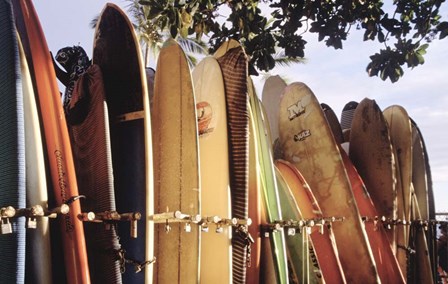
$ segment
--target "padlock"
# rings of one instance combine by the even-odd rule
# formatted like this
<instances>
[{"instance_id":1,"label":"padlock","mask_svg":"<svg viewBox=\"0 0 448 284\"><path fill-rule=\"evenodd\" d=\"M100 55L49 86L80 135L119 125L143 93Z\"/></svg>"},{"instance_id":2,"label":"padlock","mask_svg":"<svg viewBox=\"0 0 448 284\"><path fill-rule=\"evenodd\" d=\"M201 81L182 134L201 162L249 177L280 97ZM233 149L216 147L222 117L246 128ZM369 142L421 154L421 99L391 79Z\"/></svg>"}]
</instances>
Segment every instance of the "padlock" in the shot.
<instances>
[{"instance_id":1,"label":"padlock","mask_svg":"<svg viewBox=\"0 0 448 284\"><path fill-rule=\"evenodd\" d=\"M191 231L191 224L190 223L186 223L184 227L184 229L186 233L190 233Z\"/></svg>"},{"instance_id":2,"label":"padlock","mask_svg":"<svg viewBox=\"0 0 448 284\"><path fill-rule=\"evenodd\" d=\"M216 230L215 231L216 233L220 233L219 234L224 232L224 228L221 226L217 226Z\"/></svg>"},{"instance_id":3,"label":"padlock","mask_svg":"<svg viewBox=\"0 0 448 284\"><path fill-rule=\"evenodd\" d=\"M0 234L11 234L12 232L12 226L10 222L9 223L9 218L1 218L1 221Z\"/></svg>"},{"instance_id":4,"label":"padlock","mask_svg":"<svg viewBox=\"0 0 448 284\"><path fill-rule=\"evenodd\" d=\"M294 228L288 228L287 233L288 236L294 236L296 233L296 229Z\"/></svg>"},{"instance_id":5,"label":"padlock","mask_svg":"<svg viewBox=\"0 0 448 284\"><path fill-rule=\"evenodd\" d=\"M25 228L30 229L36 229L37 227L37 222L36 218L30 217L28 218L27 219L26 217Z\"/></svg>"},{"instance_id":6,"label":"padlock","mask_svg":"<svg viewBox=\"0 0 448 284\"><path fill-rule=\"evenodd\" d=\"M305 231L307 235L310 235L311 233L311 227L306 227L306 231Z\"/></svg>"},{"instance_id":7,"label":"padlock","mask_svg":"<svg viewBox=\"0 0 448 284\"><path fill-rule=\"evenodd\" d=\"M209 226L206 224L202 224L201 227L201 231L206 233L209 232Z\"/></svg>"}]
</instances>

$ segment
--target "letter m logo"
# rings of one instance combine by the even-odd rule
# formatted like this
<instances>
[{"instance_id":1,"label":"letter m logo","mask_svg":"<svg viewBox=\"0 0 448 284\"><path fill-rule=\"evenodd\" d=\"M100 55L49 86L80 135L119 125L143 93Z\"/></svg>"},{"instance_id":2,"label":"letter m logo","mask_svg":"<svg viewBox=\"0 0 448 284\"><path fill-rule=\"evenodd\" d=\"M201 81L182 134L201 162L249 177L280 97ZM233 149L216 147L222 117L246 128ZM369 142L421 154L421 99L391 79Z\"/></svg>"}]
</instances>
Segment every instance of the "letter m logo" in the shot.
<instances>
[{"instance_id":1,"label":"letter m logo","mask_svg":"<svg viewBox=\"0 0 448 284\"><path fill-rule=\"evenodd\" d=\"M305 108L302 105L301 101L299 100L297 103L290 106L287 109L289 113L289 120L292 120L301 115L305 112Z\"/></svg>"}]
</instances>

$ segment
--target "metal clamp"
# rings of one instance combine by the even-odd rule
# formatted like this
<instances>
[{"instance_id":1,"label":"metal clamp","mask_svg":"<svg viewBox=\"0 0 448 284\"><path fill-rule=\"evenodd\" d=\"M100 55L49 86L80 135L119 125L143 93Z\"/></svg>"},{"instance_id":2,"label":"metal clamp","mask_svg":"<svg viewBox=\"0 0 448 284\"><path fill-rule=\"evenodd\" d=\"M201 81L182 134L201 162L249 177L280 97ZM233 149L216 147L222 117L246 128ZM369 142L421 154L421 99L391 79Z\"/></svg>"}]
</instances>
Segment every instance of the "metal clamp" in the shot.
<instances>
[{"instance_id":1,"label":"metal clamp","mask_svg":"<svg viewBox=\"0 0 448 284\"><path fill-rule=\"evenodd\" d=\"M209 225L212 224L216 225L216 229L215 232L218 233L222 233L224 229L222 228L227 226L230 227L249 226L252 224L252 220L249 218L245 219L233 218L227 219L229 218L222 218L218 216L213 216L209 217L204 217L200 219L202 220L198 223L201 227L202 232L208 232L209 228Z\"/></svg>"},{"instance_id":2,"label":"metal clamp","mask_svg":"<svg viewBox=\"0 0 448 284\"><path fill-rule=\"evenodd\" d=\"M168 233L172 230L171 229L170 223L185 223L184 227L184 231L188 233L191 232L191 223L193 223L198 224L201 220L202 219L200 215L193 215L185 214L180 211L175 211L173 212L168 212L156 214L149 216L149 220L153 221L155 223L165 223L165 232Z\"/></svg>"},{"instance_id":3,"label":"metal clamp","mask_svg":"<svg viewBox=\"0 0 448 284\"><path fill-rule=\"evenodd\" d=\"M91 212L84 212L78 215L80 220L86 222L103 223L109 226L113 223L118 222L130 222L130 234L131 238L137 238L138 234L138 230L137 229L138 225L138 221L141 220L141 212L120 213L113 211L106 211L97 213Z\"/></svg>"},{"instance_id":4,"label":"metal clamp","mask_svg":"<svg viewBox=\"0 0 448 284\"><path fill-rule=\"evenodd\" d=\"M56 208L52 210L46 210L40 205L35 205L31 207L27 208L22 208L16 209L12 206L8 206L0 209L1 229L0 234L7 234L12 233L12 227L9 219L12 218L26 217L25 227L31 229L37 229L37 218L45 217L52 218L56 218L58 214L66 214L70 211L68 205L64 204L60 207Z\"/></svg>"},{"instance_id":5,"label":"metal clamp","mask_svg":"<svg viewBox=\"0 0 448 284\"><path fill-rule=\"evenodd\" d=\"M321 234L325 233L324 232L324 226L330 224L334 222L341 222L346 219L343 217L326 217L322 218L318 218L297 220L277 220L271 223L261 225L262 232L265 237L269 237L269 233L278 231L284 229L286 229L288 235L293 236L298 233L302 233L302 230L305 229L307 234L311 234L311 228L318 226Z\"/></svg>"}]
</instances>

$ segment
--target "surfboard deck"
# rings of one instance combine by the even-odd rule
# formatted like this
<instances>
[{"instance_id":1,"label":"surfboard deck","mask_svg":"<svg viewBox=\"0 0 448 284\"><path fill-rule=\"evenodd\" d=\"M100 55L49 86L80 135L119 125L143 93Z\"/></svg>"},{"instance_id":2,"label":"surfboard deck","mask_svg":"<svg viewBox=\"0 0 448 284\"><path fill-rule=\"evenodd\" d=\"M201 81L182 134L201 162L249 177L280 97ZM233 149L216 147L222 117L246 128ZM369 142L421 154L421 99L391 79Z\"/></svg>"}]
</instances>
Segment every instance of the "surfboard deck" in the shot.
<instances>
[{"instance_id":1,"label":"surfboard deck","mask_svg":"<svg viewBox=\"0 0 448 284\"><path fill-rule=\"evenodd\" d=\"M397 105L387 107L383 112L383 115L388 124L390 132L390 136L397 165L396 169L397 185L397 202L398 218L409 223L411 211L410 208L411 199L412 163L412 147L411 126L408 114L404 108ZM409 237L409 226L399 226L396 228L397 232L397 257L402 271L406 279L408 278L408 257L406 253L406 248L408 247Z\"/></svg>"},{"instance_id":2,"label":"surfboard deck","mask_svg":"<svg viewBox=\"0 0 448 284\"><path fill-rule=\"evenodd\" d=\"M409 237L409 246L415 250L415 254L411 256L411 266L408 275L409 280L408 283L434 283L433 275L428 247L428 243L426 237L425 228L418 224L422 217L420 211L419 206L416 195L413 193L411 203L411 221L418 221L411 225ZM413 186L411 183L411 190L413 190Z\"/></svg>"},{"instance_id":3,"label":"surfboard deck","mask_svg":"<svg viewBox=\"0 0 448 284\"><path fill-rule=\"evenodd\" d=\"M151 141L151 122L149 110L149 99L146 81L146 75L140 49L133 27L126 15L118 6L108 3L103 9L96 27L94 39L93 62L101 68L108 111L110 135L110 146L115 192L116 210L120 213L140 212L142 217L137 226L138 234L137 238L133 238L130 233L130 226L128 222L119 222L117 228L122 248L126 251L125 258L141 263L153 260L154 256L154 236L153 223L149 221L148 216L154 213L152 152ZM153 264L143 266L144 271L135 274L135 267L126 266L126 271L122 276L124 283L151 283L153 275Z\"/></svg>"},{"instance_id":4,"label":"surfboard deck","mask_svg":"<svg viewBox=\"0 0 448 284\"><path fill-rule=\"evenodd\" d=\"M372 254L351 189L339 151L318 101L310 89L304 83L293 83L288 86L280 104L280 120L279 125L280 139L284 154L284 158L294 164L300 171L308 182L325 216L332 217L345 217L344 222L337 222L332 225L341 263L344 270L347 282L362 282L375 283L380 281ZM363 267L362 271L357 267Z\"/></svg>"},{"instance_id":5,"label":"surfboard deck","mask_svg":"<svg viewBox=\"0 0 448 284\"><path fill-rule=\"evenodd\" d=\"M257 133L258 156L260 165L261 175L262 200L265 204L267 220L271 223L278 220L283 220L278 191L272 152L272 143L269 134L269 126L264 118L264 113L262 109L262 105L255 92L252 82L249 80L248 88L249 92L250 106L253 112L255 125ZM281 229L280 231L270 233L271 247L273 249L274 261L274 266L276 271L277 283L288 283L288 270L285 238L284 233Z\"/></svg>"},{"instance_id":6,"label":"surfboard deck","mask_svg":"<svg viewBox=\"0 0 448 284\"><path fill-rule=\"evenodd\" d=\"M39 205L48 210L48 202L47 183L41 132L40 122L31 78L26 58L19 37L19 51L22 81L25 134L25 141L26 173L26 193L27 207ZM47 218L38 218L35 230L28 230L26 234L26 249L27 253L25 270L30 273L25 273L25 282L33 281L36 283L52 283L51 251L50 238L49 222Z\"/></svg>"},{"instance_id":7,"label":"surfboard deck","mask_svg":"<svg viewBox=\"0 0 448 284\"><path fill-rule=\"evenodd\" d=\"M270 130L272 137L272 141L275 143L279 136L278 131L278 127L279 107L281 96L286 86L285 82L280 76L276 75L277 76L271 76L265 81L262 92L262 102L265 109L267 113L267 119L269 122Z\"/></svg>"},{"instance_id":8,"label":"surfboard deck","mask_svg":"<svg viewBox=\"0 0 448 284\"><path fill-rule=\"evenodd\" d=\"M429 162L429 158L425 143L422 132L416 122L411 118L413 133L415 129L419 138L415 140L420 141L421 145L421 149L422 153L424 166L426 185L427 197L426 195L427 202L428 214L426 218L422 216L423 219L434 220L436 219L435 210L435 206L434 195L433 191L431 170ZM426 234L428 245L429 254L431 262L431 266L433 270L433 279L436 279L438 274L437 269L438 264L437 255L437 225L431 224L431 222L427 229ZM414 167L415 163L413 160L413 177L414 175ZM421 170L423 167L421 166L416 167ZM423 176L422 172L419 174Z\"/></svg>"},{"instance_id":9,"label":"surfboard deck","mask_svg":"<svg viewBox=\"0 0 448 284\"><path fill-rule=\"evenodd\" d=\"M341 113L341 126L343 133L344 137L344 141L347 142L350 140L351 125L353 120L353 115L358 105L358 102L354 101L349 101L344 107Z\"/></svg>"},{"instance_id":10,"label":"surfboard deck","mask_svg":"<svg viewBox=\"0 0 448 284\"><path fill-rule=\"evenodd\" d=\"M242 48L237 41L231 40L222 44L213 56L217 59L222 71L226 94L229 148L230 162L229 166L232 210L233 218L248 219L248 202L249 140L249 123L248 100L247 88L248 68L248 59ZM246 283L247 251L247 242L234 228L232 236L232 249L233 247L232 259L233 283Z\"/></svg>"},{"instance_id":11,"label":"surfboard deck","mask_svg":"<svg viewBox=\"0 0 448 284\"><path fill-rule=\"evenodd\" d=\"M38 17L33 5L30 0L14 0L13 2L16 19L16 24L23 44L39 103L49 167L54 198L57 206L61 205L71 198L79 195L70 143L65 118L61 113L63 113L54 67ZM67 276L67 283L89 283L90 279L84 235L83 223L77 216L81 213L80 202L76 201L70 204L70 212L60 219L65 265Z\"/></svg>"},{"instance_id":12,"label":"surfboard deck","mask_svg":"<svg viewBox=\"0 0 448 284\"><path fill-rule=\"evenodd\" d=\"M393 151L388 126L381 110L374 100L366 98L361 101L358 106L353 115L353 122L351 128L350 148L349 155L352 162L365 184L371 198L379 215L391 220L396 220L398 216L396 178L396 169L397 165L394 159ZM390 226L386 232L396 254L396 226Z\"/></svg>"},{"instance_id":13,"label":"surfboard deck","mask_svg":"<svg viewBox=\"0 0 448 284\"><path fill-rule=\"evenodd\" d=\"M169 39L164 45L159 55L155 80L155 92L153 100L152 118L154 166L155 195L155 210L159 213L180 210L183 214L195 215L200 214L200 186L196 105L189 67L185 55L177 42ZM184 232L184 223L175 223L171 225L171 231L167 234L162 224L156 226L156 259L154 276L157 283L197 283L199 279L199 254L200 238L198 226L191 226L191 233Z\"/></svg>"},{"instance_id":14,"label":"surfboard deck","mask_svg":"<svg viewBox=\"0 0 448 284\"><path fill-rule=\"evenodd\" d=\"M251 246L251 252L249 260L251 265L247 267L247 272L246 283L260 283L261 255L261 247L264 240L259 226L263 224L262 217L261 189L260 170L258 153L257 136L253 113L252 109L249 105L249 152L249 205L248 215L252 222L248 229L249 233L255 241Z\"/></svg>"},{"instance_id":15,"label":"surfboard deck","mask_svg":"<svg viewBox=\"0 0 448 284\"><path fill-rule=\"evenodd\" d=\"M309 230L303 228L302 232L298 232L294 229L296 232L292 235L285 233L285 239L288 258L290 262L290 266L288 266L290 283L321 283L322 281L320 269L315 271L311 260L310 247L312 252L312 245ZM275 172L278 188L278 192L282 213L283 220L302 220L304 219L300 211L295 198L290 187L277 167L275 167Z\"/></svg>"},{"instance_id":16,"label":"surfboard deck","mask_svg":"<svg viewBox=\"0 0 448 284\"><path fill-rule=\"evenodd\" d=\"M411 202L411 220L429 220L429 201L426 164L424 155L423 142L419 131L414 121L410 118L411 122L412 148L412 187L411 191L413 192ZM409 245L415 247L416 252L415 257L410 263L414 265L411 269L413 283L429 283L434 282L435 276L435 263L430 250L431 242L427 237L431 237L432 226L425 228L416 224L417 225L411 226Z\"/></svg>"},{"instance_id":17,"label":"surfboard deck","mask_svg":"<svg viewBox=\"0 0 448 284\"><path fill-rule=\"evenodd\" d=\"M318 263L314 263L314 269L320 271L322 280L326 283L346 283L345 276L340 261L333 233L330 226L325 225L320 228L316 226L312 228L310 237L311 237L312 246L311 257ZM280 171L285 180L291 189L303 218L306 220L321 219L324 217L320 208L309 186L301 174L294 165L284 160L276 160L275 165Z\"/></svg>"},{"instance_id":18,"label":"surfboard deck","mask_svg":"<svg viewBox=\"0 0 448 284\"><path fill-rule=\"evenodd\" d=\"M19 50L14 23L13 8L10 1L1 1L0 6L0 20L1 24L0 31L0 111L1 115L0 134L0 208L11 206L17 209L26 207L26 183L25 148L25 133L23 99L23 95L21 87L22 81L19 58ZM1 218L0 253L1 257L0 268L3 283L23 283L25 279L25 250L26 242L25 222L24 218L5 219Z\"/></svg>"},{"instance_id":19,"label":"surfboard deck","mask_svg":"<svg viewBox=\"0 0 448 284\"><path fill-rule=\"evenodd\" d=\"M337 144L341 145L345 142L344 139L343 135L342 128L336 115L332 108L328 105L324 103L321 103L321 106L327 120L328 124L330 127L332 131L335 140Z\"/></svg>"},{"instance_id":20,"label":"surfboard deck","mask_svg":"<svg viewBox=\"0 0 448 284\"><path fill-rule=\"evenodd\" d=\"M341 150L341 154L351 185L353 193L361 215L365 218L369 218L364 223L365 228L378 271L378 273L382 283L406 283L397 260L394 254L385 229L381 223L376 224L374 220L379 215L368 193L363 181L357 172L354 166L351 162L347 154Z\"/></svg>"},{"instance_id":21,"label":"surfboard deck","mask_svg":"<svg viewBox=\"0 0 448 284\"><path fill-rule=\"evenodd\" d=\"M214 57L205 57L194 69L192 74L195 93L198 127L201 185L201 216L206 217L217 216L230 219L231 215L230 190L229 183L229 162L227 130L227 121L224 84L221 71L218 63ZM201 260L200 264L201 272L200 276L201 282L211 283L215 281L222 283L231 283L232 275L232 264L231 227L222 227L222 232L216 233L216 226L210 225L209 232L201 233Z\"/></svg>"}]
</instances>

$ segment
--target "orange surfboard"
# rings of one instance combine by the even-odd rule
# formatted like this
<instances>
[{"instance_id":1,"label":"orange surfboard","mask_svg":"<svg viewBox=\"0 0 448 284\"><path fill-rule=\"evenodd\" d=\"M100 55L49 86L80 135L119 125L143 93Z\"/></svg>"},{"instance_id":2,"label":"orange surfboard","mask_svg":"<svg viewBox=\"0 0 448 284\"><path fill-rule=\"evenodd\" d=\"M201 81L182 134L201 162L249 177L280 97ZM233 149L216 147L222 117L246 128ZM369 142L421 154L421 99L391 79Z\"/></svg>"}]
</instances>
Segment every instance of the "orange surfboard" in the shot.
<instances>
[{"instance_id":1,"label":"orange surfboard","mask_svg":"<svg viewBox=\"0 0 448 284\"><path fill-rule=\"evenodd\" d=\"M361 178L347 155L341 148L341 153L348 176L350 180L354 196L360 212L363 218L367 218L364 223L366 231L373 254L382 283L404 283L406 282L401 271L399 264L394 254L386 232L381 222L376 223L375 218L379 215L371 199Z\"/></svg>"},{"instance_id":2,"label":"orange surfboard","mask_svg":"<svg viewBox=\"0 0 448 284\"><path fill-rule=\"evenodd\" d=\"M42 121L44 138L48 157L49 169L56 206L60 206L78 195L78 190L71 146L64 114L62 106L54 68L44 34L31 0L15 0L13 2L18 29L30 67L30 71L34 79L34 85L41 110L40 114ZM84 235L83 222L77 217L81 212L80 201L75 201L70 204L70 212L61 218L61 230L66 273L67 283L90 283L90 277Z\"/></svg>"},{"instance_id":3,"label":"orange surfboard","mask_svg":"<svg viewBox=\"0 0 448 284\"><path fill-rule=\"evenodd\" d=\"M320 228L317 226L313 227L310 237L312 242L313 252L311 252L311 258L316 259L317 263L313 263L316 269L320 267L322 274L322 278L327 283L346 283L345 276L340 261L333 233L331 229L328 226L324 225ZM317 219L321 219L324 217L315 198L309 186L297 168L290 163L284 160L276 160L275 164L278 169L289 186L293 194L303 218L306 220Z\"/></svg>"}]
</instances>

